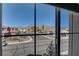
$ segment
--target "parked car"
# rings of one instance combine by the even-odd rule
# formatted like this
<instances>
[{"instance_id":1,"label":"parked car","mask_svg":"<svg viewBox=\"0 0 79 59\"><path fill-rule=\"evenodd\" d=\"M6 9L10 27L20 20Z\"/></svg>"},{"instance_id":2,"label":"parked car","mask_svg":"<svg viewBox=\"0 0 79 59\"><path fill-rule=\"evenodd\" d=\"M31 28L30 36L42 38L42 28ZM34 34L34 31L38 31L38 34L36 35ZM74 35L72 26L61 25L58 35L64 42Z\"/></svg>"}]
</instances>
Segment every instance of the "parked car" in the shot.
<instances>
[{"instance_id":1,"label":"parked car","mask_svg":"<svg viewBox=\"0 0 79 59\"><path fill-rule=\"evenodd\" d=\"M6 40L3 36L2 38L2 46L6 46L7 44Z\"/></svg>"},{"instance_id":2,"label":"parked car","mask_svg":"<svg viewBox=\"0 0 79 59\"><path fill-rule=\"evenodd\" d=\"M2 37L2 46L6 46L7 45L6 38L4 37ZM1 34L4 36L5 34L6 33Z\"/></svg>"}]
</instances>

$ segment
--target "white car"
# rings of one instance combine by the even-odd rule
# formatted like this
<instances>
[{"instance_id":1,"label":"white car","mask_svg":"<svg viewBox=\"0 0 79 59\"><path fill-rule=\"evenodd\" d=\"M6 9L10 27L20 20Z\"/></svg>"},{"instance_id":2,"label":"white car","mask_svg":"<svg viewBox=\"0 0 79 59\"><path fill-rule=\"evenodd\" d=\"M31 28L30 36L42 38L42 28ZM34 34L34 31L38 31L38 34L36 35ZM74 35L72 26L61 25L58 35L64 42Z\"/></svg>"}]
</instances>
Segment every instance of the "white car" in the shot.
<instances>
[{"instance_id":1,"label":"white car","mask_svg":"<svg viewBox=\"0 0 79 59\"><path fill-rule=\"evenodd\" d=\"M7 44L7 43L4 37L2 37L2 46L6 46Z\"/></svg>"},{"instance_id":2,"label":"white car","mask_svg":"<svg viewBox=\"0 0 79 59\"><path fill-rule=\"evenodd\" d=\"M2 37L2 46L6 46L7 45L6 38L4 38L6 37ZM2 33L3 36L6 34L4 33Z\"/></svg>"}]
</instances>

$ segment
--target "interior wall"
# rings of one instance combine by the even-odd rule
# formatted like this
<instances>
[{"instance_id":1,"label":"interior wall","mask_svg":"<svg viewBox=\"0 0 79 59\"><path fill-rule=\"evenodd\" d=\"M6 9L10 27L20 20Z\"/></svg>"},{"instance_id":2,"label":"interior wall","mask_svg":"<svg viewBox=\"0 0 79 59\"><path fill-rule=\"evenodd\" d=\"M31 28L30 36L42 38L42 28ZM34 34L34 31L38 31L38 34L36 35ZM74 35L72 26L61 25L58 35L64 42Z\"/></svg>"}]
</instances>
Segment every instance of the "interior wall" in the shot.
<instances>
[{"instance_id":1,"label":"interior wall","mask_svg":"<svg viewBox=\"0 0 79 59\"><path fill-rule=\"evenodd\" d=\"M70 23L69 21L70 24L69 29L71 30L69 30L71 34L70 33L69 40L69 55L75 56L79 56L79 14L73 13L73 11L70 15ZM73 33L73 34L72 35L72 33Z\"/></svg>"}]
</instances>

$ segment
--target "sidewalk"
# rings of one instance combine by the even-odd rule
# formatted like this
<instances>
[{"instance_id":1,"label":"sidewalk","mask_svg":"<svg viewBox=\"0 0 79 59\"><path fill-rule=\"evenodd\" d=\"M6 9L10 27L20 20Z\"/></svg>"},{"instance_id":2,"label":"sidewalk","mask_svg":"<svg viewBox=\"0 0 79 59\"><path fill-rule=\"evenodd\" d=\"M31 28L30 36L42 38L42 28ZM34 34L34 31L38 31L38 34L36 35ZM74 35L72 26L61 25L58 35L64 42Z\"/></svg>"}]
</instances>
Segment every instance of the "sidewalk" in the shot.
<instances>
[{"instance_id":1,"label":"sidewalk","mask_svg":"<svg viewBox=\"0 0 79 59\"><path fill-rule=\"evenodd\" d=\"M31 42L33 40L31 36L28 36L28 38L26 38L26 40L23 41L19 41L19 40L15 42L14 41L11 42L11 41L7 42L8 43L8 45L11 45L11 44L21 44L21 43L28 43ZM18 39L23 40L21 38ZM28 40L27 40L28 39Z\"/></svg>"},{"instance_id":2,"label":"sidewalk","mask_svg":"<svg viewBox=\"0 0 79 59\"><path fill-rule=\"evenodd\" d=\"M53 36L51 37L43 35L45 38L51 39L55 39L55 37ZM69 39L69 37L67 36L65 37L61 37L61 39Z\"/></svg>"}]
</instances>

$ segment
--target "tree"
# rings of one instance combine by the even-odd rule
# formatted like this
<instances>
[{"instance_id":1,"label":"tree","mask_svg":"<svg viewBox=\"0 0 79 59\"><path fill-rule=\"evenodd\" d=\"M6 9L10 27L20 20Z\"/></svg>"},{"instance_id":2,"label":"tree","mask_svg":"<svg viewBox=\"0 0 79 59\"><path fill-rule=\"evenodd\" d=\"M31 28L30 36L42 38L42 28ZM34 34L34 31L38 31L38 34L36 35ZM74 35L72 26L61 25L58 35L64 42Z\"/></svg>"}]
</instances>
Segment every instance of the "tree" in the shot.
<instances>
[{"instance_id":1,"label":"tree","mask_svg":"<svg viewBox=\"0 0 79 59\"><path fill-rule=\"evenodd\" d=\"M11 28L9 27L7 27L8 34L9 36L11 34L10 30L11 32Z\"/></svg>"},{"instance_id":2,"label":"tree","mask_svg":"<svg viewBox=\"0 0 79 59\"><path fill-rule=\"evenodd\" d=\"M54 45L52 40L51 42L47 49L46 48L46 53L42 54L44 55L51 56L55 55L55 45L54 47L55 43Z\"/></svg>"},{"instance_id":3,"label":"tree","mask_svg":"<svg viewBox=\"0 0 79 59\"><path fill-rule=\"evenodd\" d=\"M42 29L44 32L44 26L43 24Z\"/></svg>"}]
</instances>

